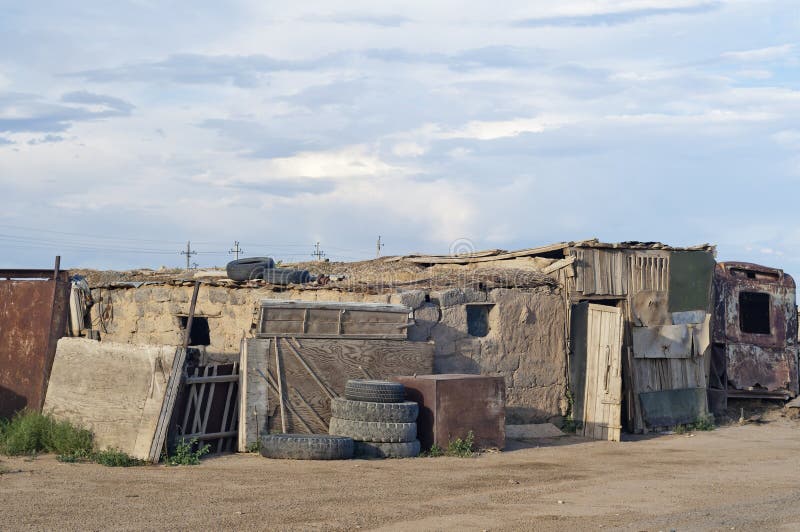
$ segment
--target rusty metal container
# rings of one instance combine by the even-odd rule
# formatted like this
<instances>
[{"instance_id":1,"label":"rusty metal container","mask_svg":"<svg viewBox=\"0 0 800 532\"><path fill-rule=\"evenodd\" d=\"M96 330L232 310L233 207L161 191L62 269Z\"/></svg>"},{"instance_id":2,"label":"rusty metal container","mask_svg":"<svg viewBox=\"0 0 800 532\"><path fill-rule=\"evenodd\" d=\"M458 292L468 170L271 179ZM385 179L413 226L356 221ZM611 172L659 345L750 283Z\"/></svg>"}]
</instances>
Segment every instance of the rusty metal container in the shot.
<instances>
[{"instance_id":1,"label":"rusty metal container","mask_svg":"<svg viewBox=\"0 0 800 532\"><path fill-rule=\"evenodd\" d=\"M465 374L444 374L407 377L396 377L394 381L401 382L406 388L406 398L419 403L418 434L423 450L429 450L433 444L446 448L450 440L466 437L470 430L474 433L475 445L479 448L503 448L505 443L505 383L503 377Z\"/></svg>"},{"instance_id":2,"label":"rusty metal container","mask_svg":"<svg viewBox=\"0 0 800 532\"><path fill-rule=\"evenodd\" d=\"M10 417L16 412L25 408L40 411L43 405L58 339L65 333L68 317L70 285L68 272L59 270L59 262L57 258L55 269L51 270L0 270L0 417Z\"/></svg>"},{"instance_id":3,"label":"rusty metal container","mask_svg":"<svg viewBox=\"0 0 800 532\"><path fill-rule=\"evenodd\" d=\"M779 269L742 262L718 263L715 275L715 314L714 343L726 368L722 381L729 397L740 397L786 399L796 396L800 390L798 386L797 359L798 352L797 337L797 312L794 279Z\"/></svg>"}]
</instances>

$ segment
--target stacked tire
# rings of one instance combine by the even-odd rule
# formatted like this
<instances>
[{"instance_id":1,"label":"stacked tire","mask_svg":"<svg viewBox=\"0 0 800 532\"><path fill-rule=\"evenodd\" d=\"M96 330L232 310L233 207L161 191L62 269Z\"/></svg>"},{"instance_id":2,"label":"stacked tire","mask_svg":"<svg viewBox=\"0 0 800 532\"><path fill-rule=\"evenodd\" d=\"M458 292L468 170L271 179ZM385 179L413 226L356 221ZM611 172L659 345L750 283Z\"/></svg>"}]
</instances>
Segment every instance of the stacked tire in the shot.
<instances>
[{"instance_id":1,"label":"stacked tire","mask_svg":"<svg viewBox=\"0 0 800 532\"><path fill-rule=\"evenodd\" d=\"M344 398L333 398L331 405L331 418L329 428L329 435L348 437L354 439L354 457L369 458L403 458L419 456L420 448L416 424L419 408L417 402L405 401L405 391L402 384L393 382L365 380L349 380L346 385Z\"/></svg>"}]
</instances>

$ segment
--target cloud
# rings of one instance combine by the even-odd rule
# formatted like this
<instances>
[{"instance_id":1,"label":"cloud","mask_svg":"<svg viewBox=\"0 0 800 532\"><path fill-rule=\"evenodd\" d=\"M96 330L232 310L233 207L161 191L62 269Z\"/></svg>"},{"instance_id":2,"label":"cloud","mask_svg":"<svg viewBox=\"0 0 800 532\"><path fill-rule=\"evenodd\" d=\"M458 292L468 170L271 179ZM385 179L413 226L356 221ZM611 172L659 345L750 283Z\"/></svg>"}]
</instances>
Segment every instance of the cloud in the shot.
<instances>
[{"instance_id":1,"label":"cloud","mask_svg":"<svg viewBox=\"0 0 800 532\"><path fill-rule=\"evenodd\" d=\"M656 7L634 8L623 10L610 10L603 12L596 12L584 14L537 17L516 20L511 23L512 27L525 28L556 27L584 27L615 26L634 23L640 20L663 16L704 14L720 8L720 2L710 2L694 5L671 7Z\"/></svg>"},{"instance_id":2,"label":"cloud","mask_svg":"<svg viewBox=\"0 0 800 532\"><path fill-rule=\"evenodd\" d=\"M341 13L326 16L312 15L303 16L301 20L306 21L331 22L336 24L376 26L386 28L398 28L413 21L405 16L394 14L383 15L377 14L367 14Z\"/></svg>"},{"instance_id":3,"label":"cloud","mask_svg":"<svg viewBox=\"0 0 800 532\"><path fill-rule=\"evenodd\" d=\"M37 145L50 143L61 142L65 140L64 136L48 134L43 137L31 139L28 142L29 145Z\"/></svg>"},{"instance_id":4,"label":"cloud","mask_svg":"<svg viewBox=\"0 0 800 532\"><path fill-rule=\"evenodd\" d=\"M134 105L121 99L107 95L91 93L86 91L77 91L64 94L60 100L64 102L98 106L102 109L96 112L99 114L108 113L113 116L129 114L135 107Z\"/></svg>"},{"instance_id":5,"label":"cloud","mask_svg":"<svg viewBox=\"0 0 800 532\"><path fill-rule=\"evenodd\" d=\"M96 83L123 82L172 83L191 84L221 84L228 83L241 87L253 87L258 85L264 75L272 72L292 70L307 70L313 68L318 63L305 61L285 61L271 58L265 55L226 55L176 54L159 61L131 64L117 67L85 70L63 74L67 77L77 78Z\"/></svg>"},{"instance_id":6,"label":"cloud","mask_svg":"<svg viewBox=\"0 0 800 532\"><path fill-rule=\"evenodd\" d=\"M130 115L133 105L115 97L84 92L72 92L62 95L61 102L73 105L51 102L38 95L17 93L0 95L0 132L17 133L63 132L77 122Z\"/></svg>"},{"instance_id":7,"label":"cloud","mask_svg":"<svg viewBox=\"0 0 800 532\"><path fill-rule=\"evenodd\" d=\"M725 52L720 56L724 59L742 62L764 62L786 57L792 55L795 49L795 44L786 44L782 45L774 46L748 50Z\"/></svg>"}]
</instances>

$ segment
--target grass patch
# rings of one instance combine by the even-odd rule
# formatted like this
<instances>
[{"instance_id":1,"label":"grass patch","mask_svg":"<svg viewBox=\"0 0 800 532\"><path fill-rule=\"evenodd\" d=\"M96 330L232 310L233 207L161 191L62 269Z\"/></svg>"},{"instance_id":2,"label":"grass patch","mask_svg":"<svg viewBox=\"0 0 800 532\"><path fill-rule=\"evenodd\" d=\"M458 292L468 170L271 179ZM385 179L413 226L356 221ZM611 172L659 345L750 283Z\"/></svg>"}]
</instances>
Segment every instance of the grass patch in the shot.
<instances>
[{"instance_id":1,"label":"grass patch","mask_svg":"<svg viewBox=\"0 0 800 532\"><path fill-rule=\"evenodd\" d=\"M111 448L95 453L92 458L96 463L110 467L128 467L145 465L146 461L132 457L126 453L117 449Z\"/></svg>"},{"instance_id":2,"label":"grass patch","mask_svg":"<svg viewBox=\"0 0 800 532\"><path fill-rule=\"evenodd\" d=\"M457 438L449 442L446 450L435 444L434 444L429 451L420 454L421 457L439 457L444 456L465 458L473 456L476 451L474 443L474 432L470 430L465 438Z\"/></svg>"},{"instance_id":3,"label":"grass patch","mask_svg":"<svg viewBox=\"0 0 800 532\"><path fill-rule=\"evenodd\" d=\"M471 457L475 451L474 446L474 435L473 431L469 431L465 439L459 438L449 441L446 453L447 456L464 457Z\"/></svg>"},{"instance_id":4,"label":"grass patch","mask_svg":"<svg viewBox=\"0 0 800 532\"><path fill-rule=\"evenodd\" d=\"M29 455L34 456L40 453L53 453L58 455L91 454L93 443L93 437L90 431L76 426L66 421L57 421L52 416L28 411L17 413L10 421L3 423L0 427L0 452L10 456Z\"/></svg>"},{"instance_id":5,"label":"grass patch","mask_svg":"<svg viewBox=\"0 0 800 532\"><path fill-rule=\"evenodd\" d=\"M673 431L677 434L683 434L688 432L701 431L712 431L716 428L713 415L709 414L698 418L692 423L681 425L676 425Z\"/></svg>"},{"instance_id":6,"label":"grass patch","mask_svg":"<svg viewBox=\"0 0 800 532\"><path fill-rule=\"evenodd\" d=\"M174 454L167 457L167 464L172 466L185 465L198 465L202 456L210 452L210 444L199 446L197 438L193 438L187 442L184 438L176 447Z\"/></svg>"}]
</instances>

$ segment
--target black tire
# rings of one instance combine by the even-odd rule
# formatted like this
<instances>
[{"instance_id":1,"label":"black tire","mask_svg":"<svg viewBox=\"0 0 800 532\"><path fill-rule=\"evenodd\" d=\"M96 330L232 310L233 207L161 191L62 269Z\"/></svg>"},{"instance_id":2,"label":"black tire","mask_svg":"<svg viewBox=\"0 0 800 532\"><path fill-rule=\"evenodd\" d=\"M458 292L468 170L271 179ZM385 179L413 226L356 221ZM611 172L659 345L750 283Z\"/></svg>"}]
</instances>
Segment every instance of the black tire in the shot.
<instances>
[{"instance_id":1,"label":"black tire","mask_svg":"<svg viewBox=\"0 0 800 532\"><path fill-rule=\"evenodd\" d=\"M312 278L309 272L305 270L282 268L272 268L270 269L264 269L260 276L265 282L276 285L301 284L310 282Z\"/></svg>"},{"instance_id":2,"label":"black tire","mask_svg":"<svg viewBox=\"0 0 800 532\"><path fill-rule=\"evenodd\" d=\"M410 442L417 439L417 423L398 423L355 421L331 417L329 427L329 434L337 436L346 436L358 441L385 443L397 443Z\"/></svg>"},{"instance_id":3,"label":"black tire","mask_svg":"<svg viewBox=\"0 0 800 532\"><path fill-rule=\"evenodd\" d=\"M263 275L263 271L274 268L275 264L274 260L269 257L250 257L229 262L226 267L227 275L229 279L240 282L258 278Z\"/></svg>"},{"instance_id":4,"label":"black tire","mask_svg":"<svg viewBox=\"0 0 800 532\"><path fill-rule=\"evenodd\" d=\"M362 401L355 401L337 397L331 401L331 415L336 418L350 420L376 422L413 423L418 418L419 407L416 402L406 401L395 403L382 403Z\"/></svg>"},{"instance_id":5,"label":"black tire","mask_svg":"<svg viewBox=\"0 0 800 532\"><path fill-rule=\"evenodd\" d=\"M386 381L364 380L348 380L345 389L345 398L354 401L361 401L383 403L396 403L403 402L405 398L405 393L404 386L400 383Z\"/></svg>"},{"instance_id":6,"label":"black tire","mask_svg":"<svg viewBox=\"0 0 800 532\"><path fill-rule=\"evenodd\" d=\"M419 440L415 440L411 442L397 443L386 443L364 442L356 441L354 444L354 458L410 458L418 456L421 448Z\"/></svg>"},{"instance_id":7,"label":"black tire","mask_svg":"<svg viewBox=\"0 0 800 532\"><path fill-rule=\"evenodd\" d=\"M334 460L349 459L353 457L354 449L354 441L348 437L318 435L290 434L279 434L264 437L261 446L261 455L267 458L280 459L315 460Z\"/></svg>"}]
</instances>

